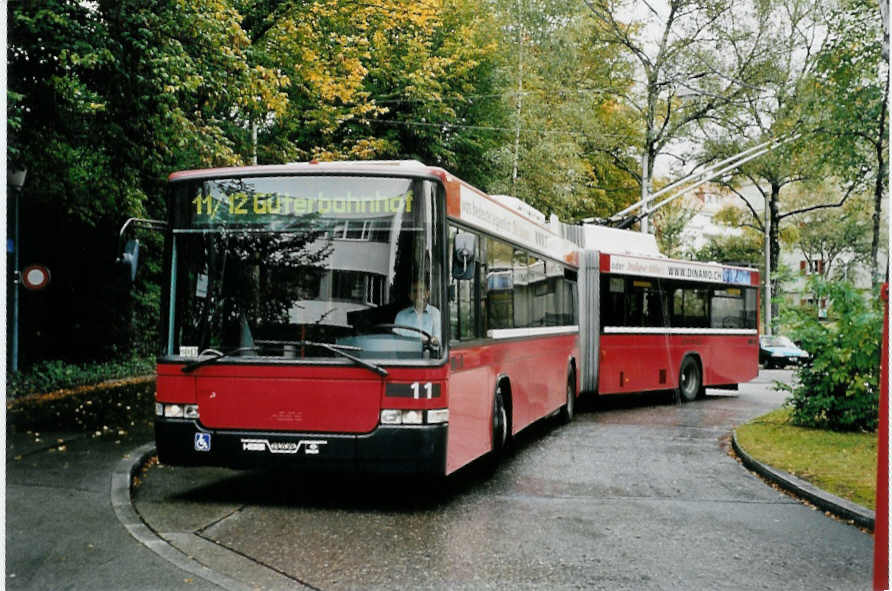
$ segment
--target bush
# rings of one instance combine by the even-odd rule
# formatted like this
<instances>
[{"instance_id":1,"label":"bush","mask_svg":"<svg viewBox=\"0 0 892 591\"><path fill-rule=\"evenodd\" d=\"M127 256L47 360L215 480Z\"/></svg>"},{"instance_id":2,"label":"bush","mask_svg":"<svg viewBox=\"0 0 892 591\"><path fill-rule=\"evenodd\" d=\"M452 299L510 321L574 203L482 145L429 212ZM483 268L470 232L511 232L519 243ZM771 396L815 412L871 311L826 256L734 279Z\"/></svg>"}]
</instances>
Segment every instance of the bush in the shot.
<instances>
[{"instance_id":1,"label":"bush","mask_svg":"<svg viewBox=\"0 0 892 591\"><path fill-rule=\"evenodd\" d=\"M810 363L798 369L798 382L793 386L778 384L779 388L793 393L787 403L792 409L792 420L795 425L845 431L874 431L878 423L879 374L882 331L882 303L877 293L870 297L858 292L851 283L840 281L828 281L818 278L810 281L809 286L818 301L825 297L829 302L828 321L819 320L814 309L793 309L785 312L783 322L789 328L790 336L812 355Z\"/></svg>"},{"instance_id":2,"label":"bush","mask_svg":"<svg viewBox=\"0 0 892 591\"><path fill-rule=\"evenodd\" d=\"M7 398L16 398L37 393L46 393L61 389L74 388L98 383L108 380L153 374L155 370L154 358L134 358L132 359L88 364L75 364L62 361L43 361L26 368L21 372L7 375Z\"/></svg>"},{"instance_id":3,"label":"bush","mask_svg":"<svg viewBox=\"0 0 892 591\"><path fill-rule=\"evenodd\" d=\"M56 395L42 396L36 399L18 399L7 401L7 429L74 432L90 432L96 435L108 435L119 437L129 433L150 433L153 425L155 381L154 376L83 387L76 390L60 392Z\"/></svg>"}]
</instances>

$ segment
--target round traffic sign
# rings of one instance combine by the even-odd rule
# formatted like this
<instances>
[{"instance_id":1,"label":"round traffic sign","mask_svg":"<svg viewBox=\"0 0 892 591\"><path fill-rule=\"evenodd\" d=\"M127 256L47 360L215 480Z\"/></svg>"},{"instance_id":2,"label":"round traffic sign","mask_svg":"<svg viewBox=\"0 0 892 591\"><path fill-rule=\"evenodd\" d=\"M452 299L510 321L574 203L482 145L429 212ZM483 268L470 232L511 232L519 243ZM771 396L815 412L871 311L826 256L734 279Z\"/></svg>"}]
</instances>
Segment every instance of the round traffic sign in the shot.
<instances>
[{"instance_id":1,"label":"round traffic sign","mask_svg":"<svg viewBox=\"0 0 892 591\"><path fill-rule=\"evenodd\" d=\"M22 273L22 279L24 287L30 290L39 290L44 288L50 281L50 273L49 269L41 265L33 265L24 269Z\"/></svg>"}]
</instances>

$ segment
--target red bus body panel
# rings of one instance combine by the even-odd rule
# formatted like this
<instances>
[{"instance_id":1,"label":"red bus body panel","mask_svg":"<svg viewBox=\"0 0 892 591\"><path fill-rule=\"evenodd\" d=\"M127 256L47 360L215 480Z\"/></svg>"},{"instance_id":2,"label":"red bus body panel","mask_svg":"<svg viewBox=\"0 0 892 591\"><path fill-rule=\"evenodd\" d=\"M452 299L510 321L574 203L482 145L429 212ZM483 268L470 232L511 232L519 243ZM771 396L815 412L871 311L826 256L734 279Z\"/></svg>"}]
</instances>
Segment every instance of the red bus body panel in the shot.
<instances>
[{"instance_id":1,"label":"red bus body panel","mask_svg":"<svg viewBox=\"0 0 892 591\"><path fill-rule=\"evenodd\" d=\"M493 396L498 378L505 376L510 382L512 433L517 433L537 420L558 410L566 401L566 379L571 360L578 358L577 334L560 335L487 342L452 348L448 364L433 368L388 368L389 376L382 378L363 368L306 366L207 365L187 375L181 372L182 365L159 364L157 401L199 405L201 424L209 429L362 434L373 431L378 425L381 408L429 409L449 407L449 432L447 444L446 473L451 473L490 451ZM431 381L441 385L441 397L434 400L386 397L386 383L407 383Z\"/></svg>"},{"instance_id":2,"label":"red bus body panel","mask_svg":"<svg viewBox=\"0 0 892 591\"><path fill-rule=\"evenodd\" d=\"M211 365L199 368L191 374L182 374L180 365L158 364L158 402L198 403L202 425L210 429L227 429L269 431L294 431L324 433L368 433L378 426L381 408L447 408L449 391L442 387L440 399L385 398L385 384L429 381L442 384L446 368L420 369L396 368L391 370L386 380L366 369L340 366L293 366Z\"/></svg>"},{"instance_id":3,"label":"red bus body panel","mask_svg":"<svg viewBox=\"0 0 892 591\"><path fill-rule=\"evenodd\" d=\"M755 333L751 335L608 334L602 335L600 345L599 394L611 394L675 388L680 380L678 374L683 357L689 353L698 356L704 369L703 382L705 386L731 385L748 381L758 376L758 337Z\"/></svg>"},{"instance_id":4,"label":"red bus body panel","mask_svg":"<svg viewBox=\"0 0 892 591\"><path fill-rule=\"evenodd\" d=\"M449 439L447 446L447 474L491 450L491 425L493 396L498 378L505 375L510 381L511 419L512 433L517 433L537 420L559 409L566 401L566 381L570 360L578 358L577 334L545 336L522 340L490 341L485 344L453 347L450 356L451 373L449 377L450 409Z\"/></svg>"}]
</instances>

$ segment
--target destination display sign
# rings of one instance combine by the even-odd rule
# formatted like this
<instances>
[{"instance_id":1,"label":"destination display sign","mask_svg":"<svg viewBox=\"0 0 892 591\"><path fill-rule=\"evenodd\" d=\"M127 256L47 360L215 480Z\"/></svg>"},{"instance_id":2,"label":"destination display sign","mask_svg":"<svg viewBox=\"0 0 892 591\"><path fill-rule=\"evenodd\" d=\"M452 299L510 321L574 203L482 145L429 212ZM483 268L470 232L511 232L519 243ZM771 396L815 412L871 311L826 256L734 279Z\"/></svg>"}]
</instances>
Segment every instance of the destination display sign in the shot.
<instances>
[{"instance_id":1,"label":"destination display sign","mask_svg":"<svg viewBox=\"0 0 892 591\"><path fill-rule=\"evenodd\" d=\"M753 276L754 272L750 270L713 264L669 260L642 258L619 255L609 255L609 268L603 270L610 273L695 281L726 284L752 285Z\"/></svg>"},{"instance_id":2,"label":"destination display sign","mask_svg":"<svg viewBox=\"0 0 892 591\"><path fill-rule=\"evenodd\" d=\"M192 199L196 222L229 220L238 221L249 221L253 218L262 218L266 216L299 216L311 214L318 214L324 217L356 215L364 216L375 215L391 215L402 212L407 213L412 211L412 193L389 197L378 194L370 196L357 196L347 195L340 197L319 196L315 197L293 196L274 193L252 193L238 192L227 195L200 195Z\"/></svg>"},{"instance_id":3,"label":"destination display sign","mask_svg":"<svg viewBox=\"0 0 892 591\"><path fill-rule=\"evenodd\" d=\"M212 178L193 184L189 195L182 194L187 202L182 204L189 213L190 223L196 226L266 224L285 218L314 217L325 219L337 219L391 217L415 213L418 203L412 179L383 177L299 176L259 176L255 177Z\"/></svg>"}]
</instances>

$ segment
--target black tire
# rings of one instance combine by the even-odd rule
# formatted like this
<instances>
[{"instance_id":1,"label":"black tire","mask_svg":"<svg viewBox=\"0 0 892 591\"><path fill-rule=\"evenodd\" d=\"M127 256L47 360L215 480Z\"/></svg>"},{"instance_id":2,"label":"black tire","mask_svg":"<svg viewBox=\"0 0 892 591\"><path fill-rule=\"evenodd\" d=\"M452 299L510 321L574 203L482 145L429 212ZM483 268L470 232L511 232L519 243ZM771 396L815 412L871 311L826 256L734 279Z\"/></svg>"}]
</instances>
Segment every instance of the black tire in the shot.
<instances>
[{"instance_id":1,"label":"black tire","mask_svg":"<svg viewBox=\"0 0 892 591\"><path fill-rule=\"evenodd\" d=\"M561 407L559 417L561 424L567 424L571 422L575 415L576 392L575 391L575 376L571 373L567 380L566 391L566 401L565 405Z\"/></svg>"},{"instance_id":2,"label":"black tire","mask_svg":"<svg viewBox=\"0 0 892 591\"><path fill-rule=\"evenodd\" d=\"M699 364L694 358L689 356L683 359L679 372L679 385L678 389L682 402L692 402L703 395L702 375Z\"/></svg>"},{"instance_id":3,"label":"black tire","mask_svg":"<svg viewBox=\"0 0 892 591\"><path fill-rule=\"evenodd\" d=\"M493 402L492 427L492 454L494 459L500 458L505 452L508 446L510 435L510 424L502 391L502 387L500 384L496 389Z\"/></svg>"}]
</instances>

